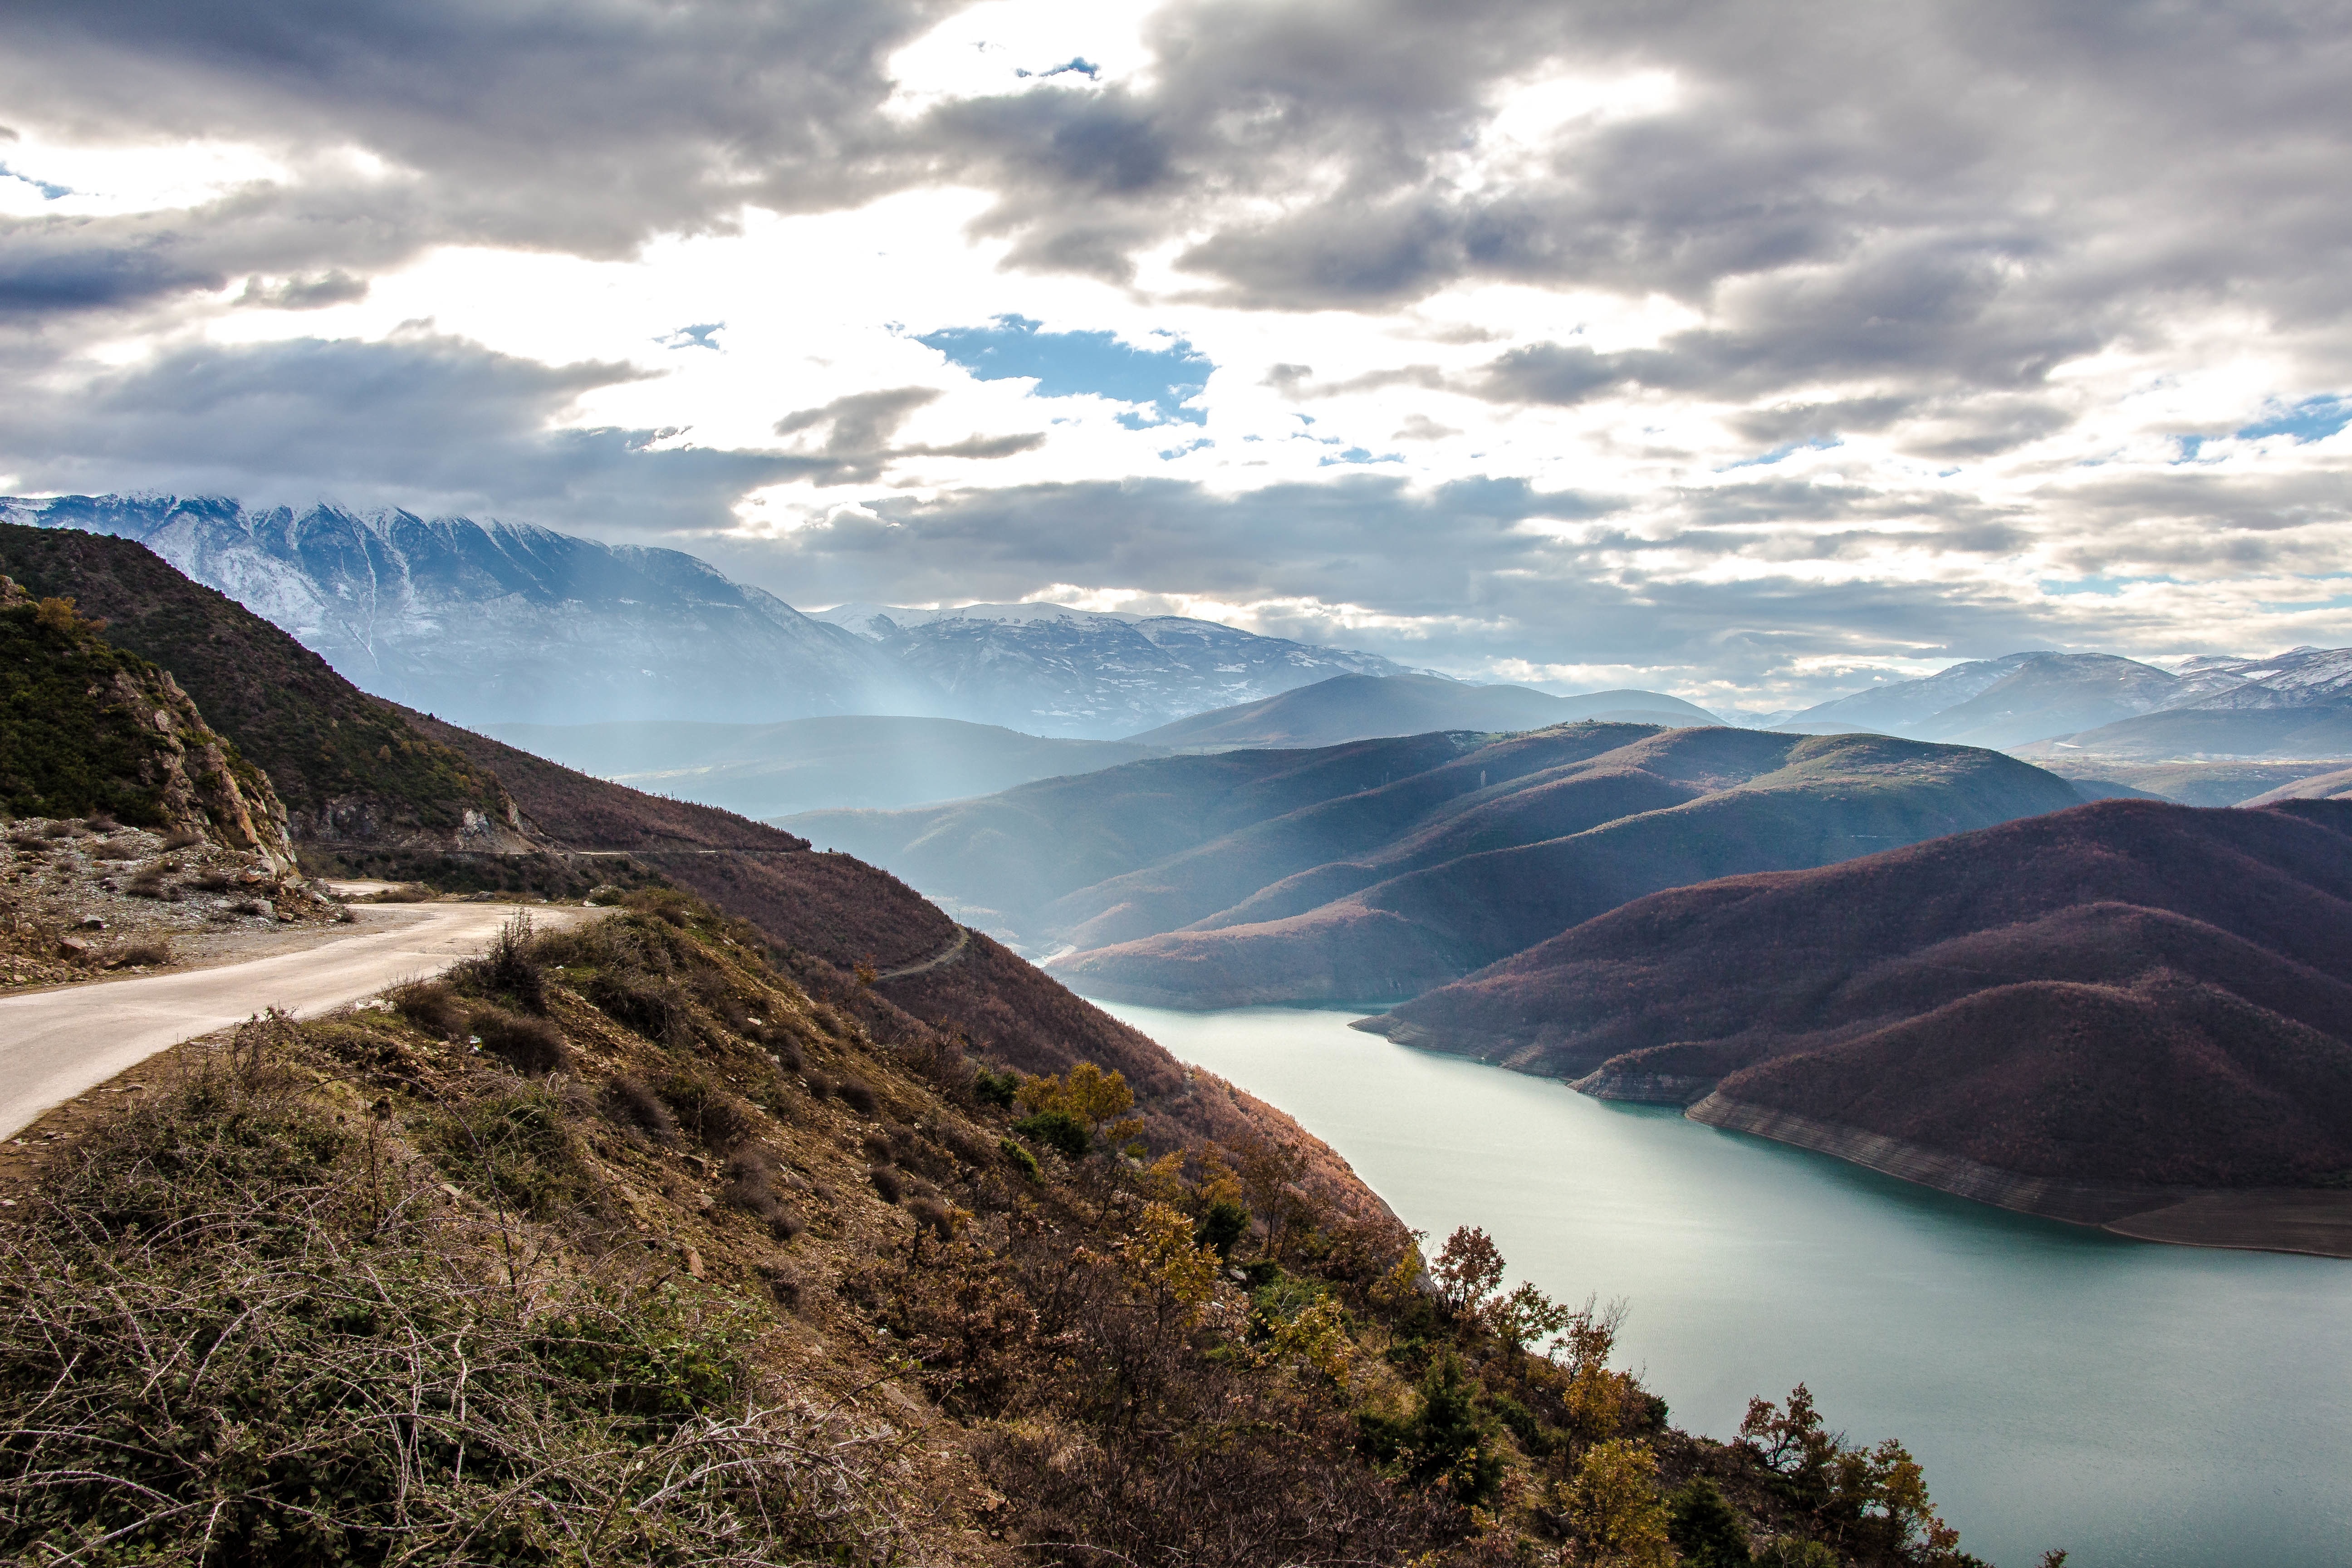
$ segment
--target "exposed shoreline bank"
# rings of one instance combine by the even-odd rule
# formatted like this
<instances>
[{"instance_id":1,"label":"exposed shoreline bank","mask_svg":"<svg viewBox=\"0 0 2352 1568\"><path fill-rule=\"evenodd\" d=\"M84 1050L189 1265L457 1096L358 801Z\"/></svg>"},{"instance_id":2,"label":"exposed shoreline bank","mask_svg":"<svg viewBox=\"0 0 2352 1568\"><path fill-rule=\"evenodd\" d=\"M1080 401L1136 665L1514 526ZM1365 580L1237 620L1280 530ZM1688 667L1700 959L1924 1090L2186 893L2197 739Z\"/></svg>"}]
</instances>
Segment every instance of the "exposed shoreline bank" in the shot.
<instances>
[{"instance_id":1,"label":"exposed shoreline bank","mask_svg":"<svg viewBox=\"0 0 2352 1568\"><path fill-rule=\"evenodd\" d=\"M2181 1245L2352 1258L2352 1191L2294 1188L2216 1189L2066 1183L2023 1176L1884 1135L1741 1102L1717 1091L1687 1106L1684 1113L1690 1120L1826 1153L1881 1173L2002 1208L2104 1229L2130 1238Z\"/></svg>"}]
</instances>

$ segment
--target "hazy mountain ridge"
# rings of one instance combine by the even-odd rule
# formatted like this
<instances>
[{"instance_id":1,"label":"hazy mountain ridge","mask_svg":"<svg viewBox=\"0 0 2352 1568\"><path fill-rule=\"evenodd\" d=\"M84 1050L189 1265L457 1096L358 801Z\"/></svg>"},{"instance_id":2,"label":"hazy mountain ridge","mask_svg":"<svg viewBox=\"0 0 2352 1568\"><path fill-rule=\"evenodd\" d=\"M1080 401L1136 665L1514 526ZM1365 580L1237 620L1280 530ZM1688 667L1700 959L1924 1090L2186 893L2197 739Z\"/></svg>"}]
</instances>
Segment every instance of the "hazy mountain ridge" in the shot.
<instances>
[{"instance_id":1,"label":"hazy mountain ridge","mask_svg":"<svg viewBox=\"0 0 2352 1568\"><path fill-rule=\"evenodd\" d=\"M2299 647L2266 659L2208 657L2185 661L2178 672L2104 654L2022 653L1957 665L1928 678L1874 688L1783 717L1773 727L1818 734L1854 729L2016 750L2023 756L2052 756L2072 750L2153 761L2171 758L2328 756L2352 744L2352 731L2331 710L2352 706L2352 650ZM2309 722L2268 718L2240 721L2231 716L2291 709L2322 709Z\"/></svg>"},{"instance_id":2,"label":"hazy mountain ridge","mask_svg":"<svg viewBox=\"0 0 2352 1568\"><path fill-rule=\"evenodd\" d=\"M836 715L751 725L652 721L572 726L488 724L481 731L511 745L618 784L762 817L845 806L893 809L991 794L1037 779L1080 773L1152 755L1155 749L1129 742L1043 738L998 727L939 718Z\"/></svg>"},{"instance_id":3,"label":"hazy mountain ridge","mask_svg":"<svg viewBox=\"0 0 2352 1568\"><path fill-rule=\"evenodd\" d=\"M1358 740L1450 731L1496 732L1529 731L1588 719L1672 725L1720 723L1716 714L1666 694L1623 689L1561 697L1516 685L1470 685L1444 677L1408 673L1385 677L1336 676L1257 701L1189 717L1132 737L1137 742L1180 750L1329 746Z\"/></svg>"},{"instance_id":4,"label":"hazy mountain ridge","mask_svg":"<svg viewBox=\"0 0 2352 1568\"><path fill-rule=\"evenodd\" d=\"M1379 656L1297 643L1187 617L1088 611L1051 605L971 605L940 611L848 604L814 616L866 638L950 696L956 716L1050 737L1108 739L1132 737L1179 718L1252 701L1339 675L1404 676L1406 668Z\"/></svg>"},{"instance_id":5,"label":"hazy mountain ridge","mask_svg":"<svg viewBox=\"0 0 2352 1568\"><path fill-rule=\"evenodd\" d=\"M418 517L399 510L361 513L327 506L249 511L229 500L167 497L71 497L43 500L0 499L0 518L137 539L194 579L228 595L290 634L368 692L465 722L636 718L782 719L821 712L940 709L938 695L860 639L803 616L766 591L735 583L699 559L677 551L597 543L530 525Z\"/></svg>"},{"instance_id":6,"label":"hazy mountain ridge","mask_svg":"<svg viewBox=\"0 0 2352 1568\"><path fill-rule=\"evenodd\" d=\"M1680 730L1596 721L1491 740L1457 732L1359 742L1318 750L1234 752L1158 759L921 811L817 813L783 820L793 830L868 857L1033 951L1068 945L1055 971L1104 994L1191 1005L1411 994L1547 937L1599 910L1664 886L1769 866L1811 865L2079 801L2065 781L1995 752L1876 737L1816 738L1718 727Z\"/></svg>"}]
</instances>

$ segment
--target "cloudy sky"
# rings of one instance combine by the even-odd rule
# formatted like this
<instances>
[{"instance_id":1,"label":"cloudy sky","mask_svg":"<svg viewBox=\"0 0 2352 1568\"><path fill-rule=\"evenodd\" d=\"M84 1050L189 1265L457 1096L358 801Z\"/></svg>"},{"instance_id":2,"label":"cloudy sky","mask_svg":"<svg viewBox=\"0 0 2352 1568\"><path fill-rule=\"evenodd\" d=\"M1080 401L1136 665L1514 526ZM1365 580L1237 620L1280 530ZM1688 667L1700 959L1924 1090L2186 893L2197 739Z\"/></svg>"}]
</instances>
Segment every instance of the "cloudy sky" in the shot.
<instances>
[{"instance_id":1,"label":"cloudy sky","mask_svg":"<svg viewBox=\"0 0 2352 1568\"><path fill-rule=\"evenodd\" d=\"M492 515L696 552L802 605L1030 599L1193 614L1492 679L1656 687L1728 708L1796 705L1892 672L2042 646L2161 657L2352 643L2352 6L2330 3L1524 3L761 0L11 0L0 37L0 492L148 489Z\"/></svg>"}]
</instances>

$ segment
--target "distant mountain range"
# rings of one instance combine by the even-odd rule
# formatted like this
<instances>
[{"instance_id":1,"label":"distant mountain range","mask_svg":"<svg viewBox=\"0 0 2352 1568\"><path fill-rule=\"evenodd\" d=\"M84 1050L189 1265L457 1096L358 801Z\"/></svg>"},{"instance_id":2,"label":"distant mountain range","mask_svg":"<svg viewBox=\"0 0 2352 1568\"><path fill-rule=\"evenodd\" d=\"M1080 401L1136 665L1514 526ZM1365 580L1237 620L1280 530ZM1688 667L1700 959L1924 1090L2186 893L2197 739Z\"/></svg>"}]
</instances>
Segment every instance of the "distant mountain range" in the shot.
<instances>
[{"instance_id":1,"label":"distant mountain range","mask_svg":"<svg viewBox=\"0 0 2352 1568\"><path fill-rule=\"evenodd\" d=\"M1130 738L1176 719L1258 700L1341 675L1398 676L1407 668L1378 656L1262 637L1220 624L1182 617L1088 611L1040 604L969 605L940 611L851 604L815 613L814 618L863 637L946 695L950 705L936 710L1044 736L1102 739Z\"/></svg>"},{"instance_id":2,"label":"distant mountain range","mask_svg":"<svg viewBox=\"0 0 2352 1568\"><path fill-rule=\"evenodd\" d=\"M1439 732L1292 752L1257 751L1158 759L1024 786L981 800L912 811L820 813L783 819L789 829L878 862L975 921L1033 948L1072 947L1052 967L1081 990L1126 999L1187 1005L1407 996L1444 983L1645 892L1740 871L1811 866L2080 802L2065 781L1995 752L1874 737L1802 737L1759 731L1583 721L1490 742Z\"/></svg>"},{"instance_id":3,"label":"distant mountain range","mask_svg":"<svg viewBox=\"0 0 2352 1568\"><path fill-rule=\"evenodd\" d=\"M2151 1206L2150 1188L2315 1184L2352 1173L2352 804L2301 800L2264 810L2206 811L2154 802L2108 801L1793 874L1733 878L1644 897L1358 1026L1402 1041L1570 1079L1605 1097L1693 1103L1696 1118L1800 1142L2007 1205L2097 1222Z\"/></svg>"},{"instance_id":4,"label":"distant mountain range","mask_svg":"<svg viewBox=\"0 0 2352 1568\"><path fill-rule=\"evenodd\" d=\"M1386 677L1339 676L1265 699L1186 718L1132 737L1135 742L1170 750L1200 752L1252 747L1319 747L1362 739L1453 731L1492 732L1525 731L1587 719L1681 726L1721 724L1716 714L1662 693L1622 689L1564 698L1514 685L1474 686L1435 676L1399 674Z\"/></svg>"},{"instance_id":5,"label":"distant mountain range","mask_svg":"<svg viewBox=\"0 0 2352 1568\"><path fill-rule=\"evenodd\" d=\"M1188 618L1108 614L1045 605L976 605L945 612L849 605L813 617L683 552L599 543L534 526L336 508L247 510L229 499L109 496L0 500L0 521L131 538L289 633L364 690L464 723L570 724L643 721L766 723L828 714L948 717L1055 737L1109 739L1341 674L1401 675L1405 668L1374 655L1318 647Z\"/></svg>"},{"instance_id":6,"label":"distant mountain range","mask_svg":"<svg viewBox=\"0 0 2352 1568\"><path fill-rule=\"evenodd\" d=\"M1130 742L1045 738L951 719L831 715L761 726L649 721L588 725L485 724L481 731L509 744L615 783L764 818L839 806L901 807L987 795L1037 779L1081 773L1160 753L1156 749Z\"/></svg>"},{"instance_id":7,"label":"distant mountain range","mask_svg":"<svg viewBox=\"0 0 2352 1568\"><path fill-rule=\"evenodd\" d=\"M1990 746L2035 757L2077 752L2141 761L2352 757L2352 650L2302 647L2267 659L2202 658L2187 661L2178 673L2105 654L2021 653L1956 665L1927 678L1870 689L1780 718L1772 727L1818 734L1865 731L1953 743Z\"/></svg>"}]
</instances>

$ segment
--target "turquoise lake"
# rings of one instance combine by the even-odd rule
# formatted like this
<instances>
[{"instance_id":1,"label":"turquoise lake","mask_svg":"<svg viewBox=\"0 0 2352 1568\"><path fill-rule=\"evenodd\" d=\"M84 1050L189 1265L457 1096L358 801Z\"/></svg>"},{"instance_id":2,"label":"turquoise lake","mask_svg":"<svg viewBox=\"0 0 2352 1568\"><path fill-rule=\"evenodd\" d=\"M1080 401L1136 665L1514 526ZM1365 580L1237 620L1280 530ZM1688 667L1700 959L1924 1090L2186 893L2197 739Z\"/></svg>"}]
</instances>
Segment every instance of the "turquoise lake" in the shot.
<instances>
[{"instance_id":1,"label":"turquoise lake","mask_svg":"<svg viewBox=\"0 0 2352 1568\"><path fill-rule=\"evenodd\" d=\"M1438 1240L1461 1223L1484 1226L1522 1277L1559 1298L1623 1300L1630 1310L1617 1358L1669 1403L1676 1424L1720 1438L1734 1435L1748 1398L1808 1384L1830 1424L1861 1443L1896 1436L1923 1461L1937 1505L1970 1551L2007 1568L2030 1568L2046 1546L2070 1550L2069 1568L2335 1568L2352 1562L2352 1261L2154 1245L1982 1206L1790 1147L1690 1122L1673 1110L1596 1102L1557 1082L1409 1049L1345 1027L1359 1014L1268 1007L1202 1014L1099 1003L1174 1052L1280 1107L1339 1151L1406 1222Z\"/></svg>"}]
</instances>

